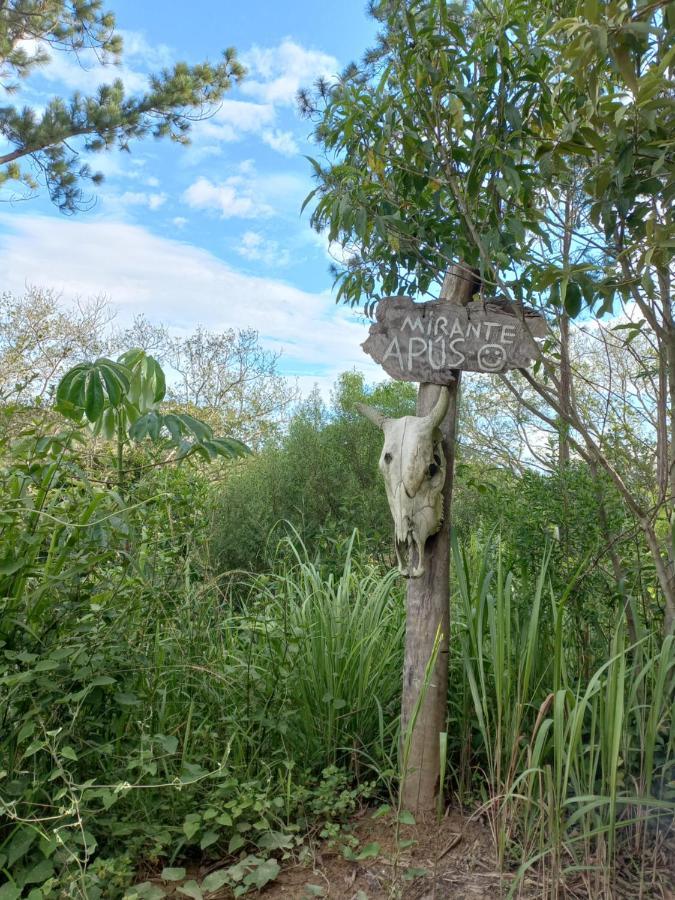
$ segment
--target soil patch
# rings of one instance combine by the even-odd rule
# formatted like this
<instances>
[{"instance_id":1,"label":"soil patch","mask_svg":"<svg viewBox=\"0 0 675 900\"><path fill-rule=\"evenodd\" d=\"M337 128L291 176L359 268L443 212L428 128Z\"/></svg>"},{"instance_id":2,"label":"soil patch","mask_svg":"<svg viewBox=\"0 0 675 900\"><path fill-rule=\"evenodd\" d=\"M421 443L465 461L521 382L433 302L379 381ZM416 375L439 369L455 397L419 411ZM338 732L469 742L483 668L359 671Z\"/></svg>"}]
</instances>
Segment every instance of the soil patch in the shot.
<instances>
[{"instance_id":1,"label":"soil patch","mask_svg":"<svg viewBox=\"0 0 675 900\"><path fill-rule=\"evenodd\" d=\"M276 881L262 893L266 899L325 897L335 900L388 900L394 896L403 900L431 900L435 898L466 898L472 900L495 900L508 890L508 881L499 873L490 829L451 811L439 822L434 818L427 822L419 821L414 825L399 825L398 832L393 817L374 818L369 810L355 825L354 832L360 843L356 856L366 848L377 855L363 859L347 860L340 849L323 845L316 850L311 866L288 867L280 873Z\"/></svg>"}]
</instances>

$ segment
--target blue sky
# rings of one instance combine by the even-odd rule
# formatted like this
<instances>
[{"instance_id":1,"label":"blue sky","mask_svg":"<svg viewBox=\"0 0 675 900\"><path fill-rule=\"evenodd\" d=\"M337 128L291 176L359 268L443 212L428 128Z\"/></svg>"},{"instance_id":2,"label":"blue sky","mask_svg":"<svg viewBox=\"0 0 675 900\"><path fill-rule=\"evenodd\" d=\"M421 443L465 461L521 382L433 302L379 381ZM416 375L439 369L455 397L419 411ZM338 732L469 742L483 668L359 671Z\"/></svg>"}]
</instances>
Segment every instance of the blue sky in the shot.
<instances>
[{"instance_id":1,"label":"blue sky","mask_svg":"<svg viewBox=\"0 0 675 900\"><path fill-rule=\"evenodd\" d=\"M303 155L317 153L307 139L311 124L298 117L294 100L297 87L310 85L318 75L332 76L373 42L374 26L365 13L365 0L345 0L338 4L295 0L286 4L264 0L229 2L206 0L169 4L162 0L109 0L126 43L122 68L102 68L94 57L77 62L65 54L54 54L51 63L28 81L10 102L41 106L51 95L90 90L99 81L122 77L129 90L142 89L147 73L178 60L216 59L223 48L234 45L250 73L210 120L195 125L192 144L187 150L167 141L135 143L130 154L95 155L91 164L107 176L92 208L67 218L52 207L45 195L23 201L14 189L5 187L0 205L0 289L21 292L28 283L57 289L65 302L105 294L115 308L121 325L140 312L180 334L200 324L213 329L255 327L267 348L282 352L281 368L307 390L316 381L325 391L338 372L357 366L375 380L382 375L359 348L367 329L359 317L334 304L328 270L331 249L300 214L301 201L312 188L309 165Z\"/></svg>"}]
</instances>

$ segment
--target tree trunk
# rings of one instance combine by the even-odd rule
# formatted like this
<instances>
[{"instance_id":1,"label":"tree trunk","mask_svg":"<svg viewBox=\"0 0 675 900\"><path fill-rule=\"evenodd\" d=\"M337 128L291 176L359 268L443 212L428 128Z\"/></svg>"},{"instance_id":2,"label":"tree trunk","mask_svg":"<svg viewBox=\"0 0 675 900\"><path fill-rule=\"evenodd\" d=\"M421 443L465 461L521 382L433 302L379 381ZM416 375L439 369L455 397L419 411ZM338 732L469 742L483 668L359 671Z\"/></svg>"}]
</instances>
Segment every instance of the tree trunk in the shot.
<instances>
[{"instance_id":1,"label":"tree trunk","mask_svg":"<svg viewBox=\"0 0 675 900\"><path fill-rule=\"evenodd\" d=\"M672 530L674 524L675 482L675 324L673 314L670 284L670 275L667 269L659 268L657 272L663 310L663 333L662 341L665 345L668 395L660 400L668 412L668 492L665 507ZM667 542L668 577L667 588L664 586L665 604L664 633L668 636L675 628L675 549L672 539Z\"/></svg>"},{"instance_id":2,"label":"tree trunk","mask_svg":"<svg viewBox=\"0 0 675 900\"><path fill-rule=\"evenodd\" d=\"M631 643L636 643L638 635L638 628L635 620L634 613L626 587L626 576L616 548L616 538L612 535L606 508L603 486L599 475L597 463L592 460L590 467L596 489L599 522L602 536L605 541L613 572L618 594L621 600L629 636Z\"/></svg>"},{"instance_id":3,"label":"tree trunk","mask_svg":"<svg viewBox=\"0 0 675 900\"><path fill-rule=\"evenodd\" d=\"M441 530L427 541L425 575L409 579L407 591L405 652L402 695L401 732L401 757L403 768L401 790L401 808L423 815L435 812L441 785L440 733L446 731L449 634L450 613L449 606L450 535L451 505L455 456L455 444L461 372L456 371L456 379L449 387L450 398L447 412L441 427L447 471L443 494L444 521ZM456 266L448 269L440 296L465 305L471 298L477 287L473 273L464 267ZM417 415L426 415L436 403L440 387L430 384L421 384L418 392ZM435 665L425 686L425 672L432 656L438 631L441 636ZM422 698L416 719L413 713L422 693Z\"/></svg>"},{"instance_id":4,"label":"tree trunk","mask_svg":"<svg viewBox=\"0 0 675 900\"><path fill-rule=\"evenodd\" d=\"M567 416L560 424L559 435L559 465L561 473L569 465L570 453L568 427L569 414L572 403L572 374L570 358L570 319L563 304L560 314L559 322L560 326L560 375L559 400L562 409ZM564 232L562 240L562 264L564 270L570 266L570 255L573 232L574 209L573 200L573 186L569 186L565 195L564 217Z\"/></svg>"},{"instance_id":5,"label":"tree trunk","mask_svg":"<svg viewBox=\"0 0 675 900\"><path fill-rule=\"evenodd\" d=\"M559 472L564 473L570 462L569 429L568 423L572 400L572 376L569 345L569 329L570 325L568 313L562 311L560 317L560 374L559 397L560 405L566 417L561 418L559 432Z\"/></svg>"}]
</instances>

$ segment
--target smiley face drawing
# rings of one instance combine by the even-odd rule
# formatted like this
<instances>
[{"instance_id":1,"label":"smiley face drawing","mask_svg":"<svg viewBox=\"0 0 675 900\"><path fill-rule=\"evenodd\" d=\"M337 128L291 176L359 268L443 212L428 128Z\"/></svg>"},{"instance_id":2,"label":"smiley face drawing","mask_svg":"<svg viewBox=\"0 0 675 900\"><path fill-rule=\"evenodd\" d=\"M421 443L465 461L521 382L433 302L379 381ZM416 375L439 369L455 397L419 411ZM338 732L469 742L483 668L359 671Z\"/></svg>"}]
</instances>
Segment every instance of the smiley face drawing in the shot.
<instances>
[{"instance_id":1,"label":"smiley face drawing","mask_svg":"<svg viewBox=\"0 0 675 900\"><path fill-rule=\"evenodd\" d=\"M500 371L504 366L506 362L506 353L504 348L498 344L485 344L478 350L477 357L478 366L480 371L493 372Z\"/></svg>"}]
</instances>

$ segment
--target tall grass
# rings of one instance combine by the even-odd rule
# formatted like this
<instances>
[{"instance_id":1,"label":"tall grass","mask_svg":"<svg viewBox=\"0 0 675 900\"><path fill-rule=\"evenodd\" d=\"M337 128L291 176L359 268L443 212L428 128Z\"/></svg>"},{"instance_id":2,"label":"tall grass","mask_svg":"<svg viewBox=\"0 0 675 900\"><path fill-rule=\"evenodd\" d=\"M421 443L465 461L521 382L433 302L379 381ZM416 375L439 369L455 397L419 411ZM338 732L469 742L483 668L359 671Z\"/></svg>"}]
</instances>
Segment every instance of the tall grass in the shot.
<instances>
[{"instance_id":1,"label":"tall grass","mask_svg":"<svg viewBox=\"0 0 675 900\"><path fill-rule=\"evenodd\" d=\"M279 571L255 580L240 617L241 627L250 629L257 635L250 659L255 658L255 677L266 690L266 706L288 710L288 727L282 739L286 754L312 767L335 764L349 767L358 775L364 765L380 769L389 760L400 700L404 619L401 587L394 571L383 574L377 568L354 557L354 534L345 548L343 570L338 574L324 571L320 563L310 560L301 541L288 541L291 554L285 554Z\"/></svg>"},{"instance_id":2,"label":"tall grass","mask_svg":"<svg viewBox=\"0 0 675 900\"><path fill-rule=\"evenodd\" d=\"M675 756L672 708L675 655L672 635L661 641L652 634L627 647L622 618L614 623L606 658L586 680L583 675L583 660L575 658L566 613L567 593L558 599L551 594L547 574L551 552L545 551L539 577L529 596L521 596L512 576L502 570L499 551L480 550L475 544L463 550L455 540L453 547L457 588L455 635L460 649L459 662L464 676L454 696L454 710L461 709L459 785L475 784L477 768L481 771L484 806L489 815L501 864L515 861L519 867L510 894L517 892L526 873L537 871L543 896L558 897L571 882L583 884L589 897L613 896L619 848L630 846L632 858L638 858L659 841L659 827L672 823Z\"/></svg>"}]
</instances>

